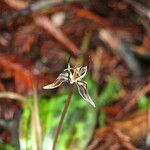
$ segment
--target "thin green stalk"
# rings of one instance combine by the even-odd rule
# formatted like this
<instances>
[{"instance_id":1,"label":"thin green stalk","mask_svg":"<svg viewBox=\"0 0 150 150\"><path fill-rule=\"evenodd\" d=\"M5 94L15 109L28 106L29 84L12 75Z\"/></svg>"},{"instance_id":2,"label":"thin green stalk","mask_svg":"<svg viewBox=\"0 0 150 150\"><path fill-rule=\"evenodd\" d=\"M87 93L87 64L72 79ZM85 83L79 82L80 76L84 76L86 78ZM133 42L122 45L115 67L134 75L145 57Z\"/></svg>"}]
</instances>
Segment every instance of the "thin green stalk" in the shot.
<instances>
[{"instance_id":1,"label":"thin green stalk","mask_svg":"<svg viewBox=\"0 0 150 150\"><path fill-rule=\"evenodd\" d=\"M35 123L36 121L34 117L35 112L32 112L31 123L31 136L32 146L32 150L38 150L36 136L36 132ZM34 106L33 105L33 107L34 107ZM32 107L32 109L33 109L33 108Z\"/></svg>"},{"instance_id":2,"label":"thin green stalk","mask_svg":"<svg viewBox=\"0 0 150 150\"><path fill-rule=\"evenodd\" d=\"M60 131L61 130L64 119L65 116L68 109L69 105L70 104L74 89L74 84L70 86L70 91L68 97L66 101L65 106L61 115L61 116L58 126L56 130L56 132L53 144L52 150L55 150L56 145Z\"/></svg>"},{"instance_id":3,"label":"thin green stalk","mask_svg":"<svg viewBox=\"0 0 150 150\"><path fill-rule=\"evenodd\" d=\"M39 111L38 104L38 98L37 89L36 82L34 82L33 85L33 98L34 96L33 106L32 117L33 115L32 120L33 122L34 120L34 127L32 128L35 128L35 136L37 144L38 150L42 150L42 129L40 121Z\"/></svg>"}]
</instances>

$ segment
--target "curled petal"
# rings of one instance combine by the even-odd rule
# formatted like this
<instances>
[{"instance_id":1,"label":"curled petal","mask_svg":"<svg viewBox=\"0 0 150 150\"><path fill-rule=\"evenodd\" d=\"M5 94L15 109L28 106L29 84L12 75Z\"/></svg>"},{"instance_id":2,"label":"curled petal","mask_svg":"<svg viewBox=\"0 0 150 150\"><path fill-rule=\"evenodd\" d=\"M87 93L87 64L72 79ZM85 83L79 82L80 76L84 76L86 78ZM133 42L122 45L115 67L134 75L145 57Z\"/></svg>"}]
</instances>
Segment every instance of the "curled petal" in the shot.
<instances>
[{"instance_id":1,"label":"curled petal","mask_svg":"<svg viewBox=\"0 0 150 150\"><path fill-rule=\"evenodd\" d=\"M72 72L74 69L70 66L72 65L68 64L68 68L64 69L64 71Z\"/></svg>"},{"instance_id":2,"label":"curled petal","mask_svg":"<svg viewBox=\"0 0 150 150\"><path fill-rule=\"evenodd\" d=\"M69 74L69 72L67 71L62 71L64 72L60 74L57 79L61 79L68 80Z\"/></svg>"},{"instance_id":3,"label":"curled petal","mask_svg":"<svg viewBox=\"0 0 150 150\"><path fill-rule=\"evenodd\" d=\"M78 90L80 94L83 98L84 100L88 102L94 107L96 107L93 101L89 95L87 87L87 83L83 81L78 81L76 82L78 89Z\"/></svg>"},{"instance_id":4,"label":"curled petal","mask_svg":"<svg viewBox=\"0 0 150 150\"><path fill-rule=\"evenodd\" d=\"M80 68L79 73L81 79L86 75L87 71L87 66Z\"/></svg>"},{"instance_id":5,"label":"curled petal","mask_svg":"<svg viewBox=\"0 0 150 150\"><path fill-rule=\"evenodd\" d=\"M68 81L68 79L67 74L68 76L67 72L65 75L65 73L61 73L58 77L54 82L54 83L47 85L42 88L47 89L53 89L58 87L64 82Z\"/></svg>"}]
</instances>

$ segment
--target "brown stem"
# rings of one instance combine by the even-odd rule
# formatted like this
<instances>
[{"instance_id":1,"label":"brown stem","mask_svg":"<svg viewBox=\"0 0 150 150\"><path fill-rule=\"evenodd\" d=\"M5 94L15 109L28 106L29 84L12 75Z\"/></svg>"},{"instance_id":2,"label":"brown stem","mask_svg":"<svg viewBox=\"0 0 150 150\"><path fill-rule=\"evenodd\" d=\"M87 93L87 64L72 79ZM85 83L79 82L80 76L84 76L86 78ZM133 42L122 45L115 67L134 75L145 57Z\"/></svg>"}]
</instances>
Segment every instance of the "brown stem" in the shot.
<instances>
[{"instance_id":1,"label":"brown stem","mask_svg":"<svg viewBox=\"0 0 150 150\"><path fill-rule=\"evenodd\" d=\"M63 112L62 112L60 120L57 128L54 140L52 150L55 150L55 148L59 134L63 123L64 118L68 109L69 105L70 104L74 89L74 85L71 85L70 87L70 91L67 99L65 105Z\"/></svg>"}]
</instances>

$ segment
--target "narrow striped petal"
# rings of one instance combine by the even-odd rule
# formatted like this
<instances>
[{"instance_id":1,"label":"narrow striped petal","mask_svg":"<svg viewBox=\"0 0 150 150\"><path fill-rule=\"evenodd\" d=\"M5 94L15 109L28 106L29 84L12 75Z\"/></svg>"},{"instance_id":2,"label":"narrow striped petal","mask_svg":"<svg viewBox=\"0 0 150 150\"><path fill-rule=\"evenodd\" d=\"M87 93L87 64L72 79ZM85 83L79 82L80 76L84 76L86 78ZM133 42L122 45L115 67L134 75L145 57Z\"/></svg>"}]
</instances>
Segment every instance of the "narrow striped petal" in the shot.
<instances>
[{"instance_id":1,"label":"narrow striped petal","mask_svg":"<svg viewBox=\"0 0 150 150\"><path fill-rule=\"evenodd\" d=\"M79 74L81 79L86 75L87 71L87 66L83 67L81 67L79 71Z\"/></svg>"},{"instance_id":2,"label":"narrow striped petal","mask_svg":"<svg viewBox=\"0 0 150 150\"><path fill-rule=\"evenodd\" d=\"M67 82L68 80L68 74L66 73L61 73L58 77L54 82L54 83L47 85L42 88L47 89L53 89L59 87L63 82Z\"/></svg>"},{"instance_id":3,"label":"narrow striped petal","mask_svg":"<svg viewBox=\"0 0 150 150\"><path fill-rule=\"evenodd\" d=\"M87 87L87 83L83 81L78 81L76 82L78 89L79 93L83 98L83 99L89 103L94 107L96 107L93 101L89 95Z\"/></svg>"}]
</instances>

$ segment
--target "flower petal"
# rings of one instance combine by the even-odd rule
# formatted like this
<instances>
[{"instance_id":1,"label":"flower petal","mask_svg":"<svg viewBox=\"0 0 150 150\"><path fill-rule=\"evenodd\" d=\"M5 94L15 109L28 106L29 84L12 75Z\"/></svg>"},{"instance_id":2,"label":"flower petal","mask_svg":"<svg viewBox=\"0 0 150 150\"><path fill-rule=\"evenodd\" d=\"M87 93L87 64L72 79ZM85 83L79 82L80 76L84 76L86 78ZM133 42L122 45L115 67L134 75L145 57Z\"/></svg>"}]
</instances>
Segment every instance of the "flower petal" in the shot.
<instances>
[{"instance_id":1,"label":"flower petal","mask_svg":"<svg viewBox=\"0 0 150 150\"><path fill-rule=\"evenodd\" d=\"M60 73L60 74L57 79L61 79L68 80L69 74L69 72L67 71L63 71L63 73Z\"/></svg>"},{"instance_id":2,"label":"flower petal","mask_svg":"<svg viewBox=\"0 0 150 150\"><path fill-rule=\"evenodd\" d=\"M74 68L72 68L70 64L68 64L68 68L64 69L64 71L66 71L70 72L74 70Z\"/></svg>"},{"instance_id":3,"label":"flower petal","mask_svg":"<svg viewBox=\"0 0 150 150\"><path fill-rule=\"evenodd\" d=\"M81 67L79 71L79 74L81 79L86 75L87 71L87 66L83 67Z\"/></svg>"},{"instance_id":4,"label":"flower petal","mask_svg":"<svg viewBox=\"0 0 150 150\"><path fill-rule=\"evenodd\" d=\"M93 101L89 95L87 87L87 83L83 81L78 81L76 82L78 89L78 90L80 94L83 98L84 100L88 102L94 107L96 107Z\"/></svg>"},{"instance_id":5,"label":"flower petal","mask_svg":"<svg viewBox=\"0 0 150 150\"><path fill-rule=\"evenodd\" d=\"M46 89L53 89L58 87L64 82L68 81L68 77L67 76L68 74L64 72L65 73L61 73L58 77L54 82L54 83L47 85L42 88Z\"/></svg>"}]
</instances>

